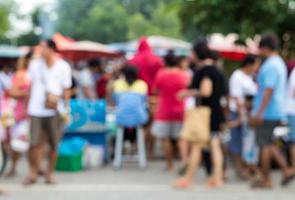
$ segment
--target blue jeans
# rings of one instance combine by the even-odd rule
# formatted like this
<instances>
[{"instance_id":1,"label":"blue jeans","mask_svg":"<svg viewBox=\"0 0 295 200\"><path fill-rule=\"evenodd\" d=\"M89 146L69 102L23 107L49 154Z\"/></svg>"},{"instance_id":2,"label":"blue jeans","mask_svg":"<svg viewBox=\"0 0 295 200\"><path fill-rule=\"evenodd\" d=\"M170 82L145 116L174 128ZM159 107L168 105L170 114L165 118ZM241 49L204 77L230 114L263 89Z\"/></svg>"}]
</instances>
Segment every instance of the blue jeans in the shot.
<instances>
[{"instance_id":1,"label":"blue jeans","mask_svg":"<svg viewBox=\"0 0 295 200\"><path fill-rule=\"evenodd\" d=\"M290 141L293 143L295 143L295 117L294 115L292 116L288 116L289 127L290 129L290 133L289 138L290 136Z\"/></svg>"},{"instance_id":2,"label":"blue jeans","mask_svg":"<svg viewBox=\"0 0 295 200\"><path fill-rule=\"evenodd\" d=\"M237 126L239 127L231 128L230 135L231 136L230 140L228 144L228 146L230 153L237 155L241 155L242 154L243 136L242 128L241 126ZM234 112L231 112L231 120L237 120L238 118L238 113Z\"/></svg>"}]
</instances>

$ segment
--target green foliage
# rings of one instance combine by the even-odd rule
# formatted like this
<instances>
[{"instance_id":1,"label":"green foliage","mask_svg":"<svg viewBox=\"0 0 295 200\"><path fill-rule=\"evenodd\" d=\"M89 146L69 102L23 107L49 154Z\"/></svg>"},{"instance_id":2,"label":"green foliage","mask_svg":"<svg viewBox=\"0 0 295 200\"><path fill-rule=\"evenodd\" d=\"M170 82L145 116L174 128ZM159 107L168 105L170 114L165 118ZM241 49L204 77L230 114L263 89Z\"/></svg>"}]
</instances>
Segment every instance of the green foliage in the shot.
<instances>
[{"instance_id":1,"label":"green foliage","mask_svg":"<svg viewBox=\"0 0 295 200\"><path fill-rule=\"evenodd\" d=\"M239 42L243 42L245 38L252 37L257 34L270 31L278 34L283 42L283 48L286 50L295 50L295 0L187 0L58 0L57 8L56 12L59 16L56 26L56 30L66 35L78 40L92 40L105 43L121 41L138 38L143 35L153 35L157 34L166 36L184 38L192 40L199 36L217 32L226 34L234 32L240 34L240 38ZM7 12L0 2L0 37L8 28ZM33 42L35 36L32 32L21 36L21 40ZM33 25L39 27L37 15L38 10L32 14Z\"/></svg>"},{"instance_id":2,"label":"green foliage","mask_svg":"<svg viewBox=\"0 0 295 200\"><path fill-rule=\"evenodd\" d=\"M130 19L129 22L128 26L129 26L127 37L128 39L132 39L137 38L144 35L148 35L152 33L152 29L153 29L152 25L147 21L143 14L139 13L135 13L137 14L133 14Z\"/></svg>"},{"instance_id":3,"label":"green foliage","mask_svg":"<svg viewBox=\"0 0 295 200\"><path fill-rule=\"evenodd\" d=\"M128 30L128 15L124 7L120 4L116 4L114 0L108 0L101 4L97 4L93 6L85 17L81 22L79 26L77 26L77 35L79 39L87 38L87 39L96 41L105 42L121 41L126 39Z\"/></svg>"},{"instance_id":4,"label":"green foliage","mask_svg":"<svg viewBox=\"0 0 295 200\"><path fill-rule=\"evenodd\" d=\"M133 15L131 19L129 20L129 24L128 39L132 39L137 38L143 35L160 35L172 37L181 37L180 31L181 23L177 15L178 12L177 7L168 7L163 3L159 3L156 8L149 14L151 14L151 18L149 20L145 18L143 14L138 13Z\"/></svg>"},{"instance_id":5,"label":"green foliage","mask_svg":"<svg viewBox=\"0 0 295 200\"><path fill-rule=\"evenodd\" d=\"M38 35L37 35L32 31L30 31L30 32L22 34L17 38L18 42L18 45L23 46L33 46L37 44L40 39Z\"/></svg>"},{"instance_id":6,"label":"green foliage","mask_svg":"<svg viewBox=\"0 0 295 200\"><path fill-rule=\"evenodd\" d=\"M60 0L59 2L58 0L58 5L57 12L59 16L59 18L57 26L57 30L62 32L63 34L76 38L78 37L78 32L77 30L82 21L85 20L90 10L93 6L97 0Z\"/></svg>"},{"instance_id":7,"label":"green foliage","mask_svg":"<svg viewBox=\"0 0 295 200\"><path fill-rule=\"evenodd\" d=\"M0 41L6 40L5 39L5 33L8 31L10 26L9 25L9 21L8 17L9 13L10 4L2 2L2 4L0 1Z\"/></svg>"},{"instance_id":8,"label":"green foliage","mask_svg":"<svg viewBox=\"0 0 295 200\"><path fill-rule=\"evenodd\" d=\"M289 35L289 40L284 42L290 43L293 37L292 43L295 43L294 38L295 28L294 24L295 14L295 10L290 8L290 2L295 3L294 0L262 0L264 1L250 0L197 0L184 3L179 16L181 17L183 26L182 27L187 36L192 38L194 34L204 35L216 32L218 32L226 34L234 32L239 34L242 40L249 36L251 37L257 34L270 31L278 34L282 39L285 34Z\"/></svg>"},{"instance_id":9,"label":"green foliage","mask_svg":"<svg viewBox=\"0 0 295 200\"><path fill-rule=\"evenodd\" d=\"M129 14L133 15L134 14L139 14L139 13L143 15L145 19L150 19L152 15L152 11L154 10L157 5L157 0L149 0L148 4L146 1L147 0L118 0L118 4L119 3L123 4L126 9L127 10ZM160 0L160 2L163 2L163 0Z\"/></svg>"},{"instance_id":10,"label":"green foliage","mask_svg":"<svg viewBox=\"0 0 295 200\"><path fill-rule=\"evenodd\" d=\"M158 29L158 33L155 34L161 34L165 36L178 37L180 37L180 31L181 23L178 17L178 8L174 6L169 7L168 8L166 4L162 3L160 3L157 7L152 14L152 18L151 20L153 25Z\"/></svg>"},{"instance_id":11,"label":"green foliage","mask_svg":"<svg viewBox=\"0 0 295 200\"><path fill-rule=\"evenodd\" d=\"M60 0L58 8L59 18L57 28L61 33L72 37L76 39L85 39L97 41L105 43L123 41L129 39L133 39L145 35L159 34L167 36L177 37L181 37L180 28L181 26L179 18L177 14L179 6L174 5L175 0L149 0L149 4L144 0L83 0Z\"/></svg>"}]
</instances>

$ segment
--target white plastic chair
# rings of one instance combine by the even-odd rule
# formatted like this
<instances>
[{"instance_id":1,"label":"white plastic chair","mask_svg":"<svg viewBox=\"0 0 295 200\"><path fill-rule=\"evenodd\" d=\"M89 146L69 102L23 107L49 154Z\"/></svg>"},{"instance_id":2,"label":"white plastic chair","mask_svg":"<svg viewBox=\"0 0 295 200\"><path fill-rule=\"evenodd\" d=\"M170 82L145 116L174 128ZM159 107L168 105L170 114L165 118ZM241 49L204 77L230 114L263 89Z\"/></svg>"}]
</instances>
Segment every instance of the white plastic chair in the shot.
<instances>
[{"instance_id":1,"label":"white plastic chair","mask_svg":"<svg viewBox=\"0 0 295 200\"><path fill-rule=\"evenodd\" d=\"M122 167L122 162L125 161L137 161L139 165L140 168L146 168L147 166L146 150L145 145L144 133L142 127L137 128L136 135L137 133L137 154L133 156L131 156L123 155L124 141L124 130L121 126L121 128L118 128L115 145L115 157L114 155L113 167L116 169L120 169L118 168Z\"/></svg>"}]
</instances>

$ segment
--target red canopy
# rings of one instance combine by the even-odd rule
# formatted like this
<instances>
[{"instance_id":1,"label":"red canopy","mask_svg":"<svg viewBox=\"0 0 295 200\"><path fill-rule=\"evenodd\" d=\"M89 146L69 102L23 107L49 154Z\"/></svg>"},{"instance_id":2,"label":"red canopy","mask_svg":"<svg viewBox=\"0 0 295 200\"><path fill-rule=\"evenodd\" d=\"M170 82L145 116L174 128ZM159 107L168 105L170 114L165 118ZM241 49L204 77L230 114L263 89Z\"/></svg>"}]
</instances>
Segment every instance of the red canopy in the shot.
<instances>
[{"instance_id":1,"label":"red canopy","mask_svg":"<svg viewBox=\"0 0 295 200\"><path fill-rule=\"evenodd\" d=\"M69 45L73 44L75 41L75 40L69 37L64 36L60 33L55 33L52 38L56 44L58 49L60 49Z\"/></svg>"},{"instance_id":2,"label":"red canopy","mask_svg":"<svg viewBox=\"0 0 295 200\"><path fill-rule=\"evenodd\" d=\"M66 58L75 61L93 58L97 57L112 58L118 57L121 55L117 52L109 49L109 47L105 45L99 43L88 41L80 41L68 45L63 47L59 49L60 53Z\"/></svg>"},{"instance_id":3,"label":"red canopy","mask_svg":"<svg viewBox=\"0 0 295 200\"><path fill-rule=\"evenodd\" d=\"M221 34L212 34L209 38L209 44L210 48L214 50L219 52L223 58L236 61L240 61L245 58L246 55L250 53L253 54L257 54L257 49L256 42L251 39L250 38L246 40L246 44L245 46L241 45L239 45L235 43L239 37L237 34L230 34L226 36L225 36Z\"/></svg>"},{"instance_id":4,"label":"red canopy","mask_svg":"<svg viewBox=\"0 0 295 200\"><path fill-rule=\"evenodd\" d=\"M75 62L80 60L84 60L98 57L111 58L119 57L120 55L118 52L111 50L108 46L98 43L90 41L79 41L75 42L72 38L66 37L59 33L55 33L57 34L54 34L53 39L56 43L60 53L63 57L67 59Z\"/></svg>"}]
</instances>

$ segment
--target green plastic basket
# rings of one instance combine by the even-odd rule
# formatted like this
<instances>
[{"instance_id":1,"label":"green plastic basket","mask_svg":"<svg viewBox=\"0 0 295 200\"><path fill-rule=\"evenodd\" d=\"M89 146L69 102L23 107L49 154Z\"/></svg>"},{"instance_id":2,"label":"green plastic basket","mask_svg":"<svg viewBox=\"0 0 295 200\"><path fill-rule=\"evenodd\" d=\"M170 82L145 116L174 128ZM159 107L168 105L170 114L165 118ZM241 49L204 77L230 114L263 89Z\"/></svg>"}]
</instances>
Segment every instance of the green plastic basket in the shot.
<instances>
[{"instance_id":1,"label":"green plastic basket","mask_svg":"<svg viewBox=\"0 0 295 200\"><path fill-rule=\"evenodd\" d=\"M56 166L56 170L59 171L70 172L74 172L81 171L83 167L82 166L82 153L75 155L68 156L70 155L58 155Z\"/></svg>"}]
</instances>

